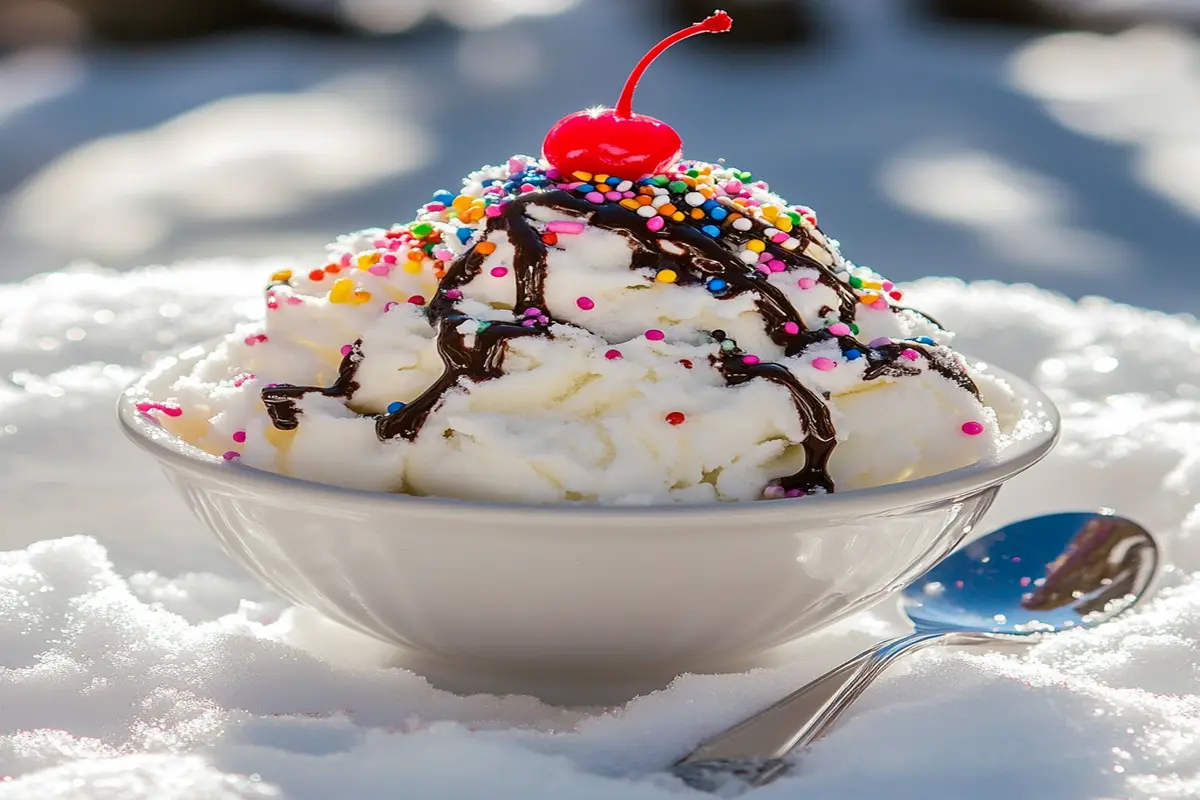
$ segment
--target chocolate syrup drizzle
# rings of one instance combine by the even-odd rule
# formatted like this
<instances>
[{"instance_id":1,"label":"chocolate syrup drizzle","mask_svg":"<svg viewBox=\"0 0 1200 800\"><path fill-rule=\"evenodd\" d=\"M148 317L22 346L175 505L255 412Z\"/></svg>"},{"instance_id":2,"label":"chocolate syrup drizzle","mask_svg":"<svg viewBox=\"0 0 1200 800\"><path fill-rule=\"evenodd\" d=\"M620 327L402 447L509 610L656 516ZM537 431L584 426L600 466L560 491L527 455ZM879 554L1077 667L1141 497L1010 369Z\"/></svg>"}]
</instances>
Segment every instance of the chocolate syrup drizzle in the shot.
<instances>
[{"instance_id":1,"label":"chocolate syrup drizzle","mask_svg":"<svg viewBox=\"0 0 1200 800\"><path fill-rule=\"evenodd\" d=\"M850 335L836 337L826 328L810 330L785 294L757 269L737 257L749 239L764 240L765 222L751 218L752 228L743 232L726 225L719 239L710 237L692 224L668 222L659 232L649 230L644 217L615 203L595 204L567 190L523 194L506 204L501 215L487 219L486 234L503 230L514 250L513 269L516 286L515 321L480 321L471 346L459 328L470 320L455 307L460 290L479 275L486 256L473 247L450 264L427 311L429 323L437 329L437 347L445 368L441 376L417 398L392 414L375 415L378 438L414 440L447 392L457 386L501 377L507 341L521 336L550 336L549 327L557 322L545 301L544 290L547 267L547 246L525 212L535 206L587 219L589 225L622 235L632 248L631 269L674 269L679 285L703 285L715 278L725 282L725 289L712 293L720 300L751 293L772 340L789 356L798 356L813 344L835 339L844 355L853 350L867 361L863 380L918 375L921 371L910 359L914 353L924 356L929 367L978 398L979 391L957 360L910 340L869 347ZM788 390L805 428L803 469L775 481L784 490L832 492L836 489L828 471L828 461L836 445L836 432L826 400L802 384L782 363L746 363L744 352L720 330L710 334L722 349L710 359L731 387L757 379L770 381ZM353 379L363 356L357 341L342 361L337 382L327 388L278 385L263 390L262 397L275 427L289 431L298 425L295 400L311 392L350 400L359 384ZM799 225L792 234L801 240L794 250L767 241L766 250L792 270L806 268L816 271L819 282L836 292L841 321L853 322L859 298L834 270L804 252L814 238ZM800 329L790 335L784 326L791 321Z\"/></svg>"}]
</instances>

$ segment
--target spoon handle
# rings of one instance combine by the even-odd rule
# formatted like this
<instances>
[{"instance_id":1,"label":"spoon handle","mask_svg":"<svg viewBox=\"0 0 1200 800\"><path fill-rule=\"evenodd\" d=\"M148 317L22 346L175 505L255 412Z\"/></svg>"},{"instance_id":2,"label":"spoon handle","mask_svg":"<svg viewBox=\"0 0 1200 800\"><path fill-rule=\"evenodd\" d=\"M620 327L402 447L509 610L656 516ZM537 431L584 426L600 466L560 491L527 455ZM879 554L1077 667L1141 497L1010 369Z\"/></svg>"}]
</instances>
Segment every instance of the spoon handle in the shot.
<instances>
[{"instance_id":1,"label":"spoon handle","mask_svg":"<svg viewBox=\"0 0 1200 800\"><path fill-rule=\"evenodd\" d=\"M740 723L704 741L693 751L675 764L673 771L687 782L703 774L702 783L710 783L715 773L737 774L753 786L764 785L783 773L787 765L780 760L795 748L807 746L822 736L890 663L902 655L936 642L947 634L942 631L912 634L880 643L812 681L807 685Z\"/></svg>"}]
</instances>

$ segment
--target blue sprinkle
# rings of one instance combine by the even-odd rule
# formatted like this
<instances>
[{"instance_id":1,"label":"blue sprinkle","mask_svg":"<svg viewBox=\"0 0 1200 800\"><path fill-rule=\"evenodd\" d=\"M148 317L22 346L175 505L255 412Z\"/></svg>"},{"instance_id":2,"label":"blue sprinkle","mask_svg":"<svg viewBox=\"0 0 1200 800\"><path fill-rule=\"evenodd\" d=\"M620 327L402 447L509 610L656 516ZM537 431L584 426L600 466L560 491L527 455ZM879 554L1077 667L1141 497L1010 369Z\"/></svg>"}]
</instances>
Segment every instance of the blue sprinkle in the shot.
<instances>
[{"instance_id":1,"label":"blue sprinkle","mask_svg":"<svg viewBox=\"0 0 1200 800\"><path fill-rule=\"evenodd\" d=\"M613 186L617 186L622 182L620 178L616 177L610 177L604 182L608 185Z\"/></svg>"},{"instance_id":2,"label":"blue sprinkle","mask_svg":"<svg viewBox=\"0 0 1200 800\"><path fill-rule=\"evenodd\" d=\"M728 215L727 210L721 207L717 207L709 211L709 216L713 219L719 221L725 219Z\"/></svg>"},{"instance_id":3,"label":"blue sprinkle","mask_svg":"<svg viewBox=\"0 0 1200 800\"><path fill-rule=\"evenodd\" d=\"M397 401L389 404L386 409L388 414L392 414L396 413L404 408L406 404L402 402Z\"/></svg>"},{"instance_id":4,"label":"blue sprinkle","mask_svg":"<svg viewBox=\"0 0 1200 800\"><path fill-rule=\"evenodd\" d=\"M717 238L721 234L721 230L718 226L712 225L703 225L700 230L707 235L713 238Z\"/></svg>"},{"instance_id":5,"label":"blue sprinkle","mask_svg":"<svg viewBox=\"0 0 1200 800\"><path fill-rule=\"evenodd\" d=\"M846 359L849 361L857 360L858 358L862 357L862 353L856 349L848 349L844 354Z\"/></svg>"},{"instance_id":6,"label":"blue sprinkle","mask_svg":"<svg viewBox=\"0 0 1200 800\"><path fill-rule=\"evenodd\" d=\"M934 340L930 337L926 336L916 337L915 341L919 343L927 345L931 345L935 344Z\"/></svg>"},{"instance_id":7,"label":"blue sprinkle","mask_svg":"<svg viewBox=\"0 0 1200 800\"><path fill-rule=\"evenodd\" d=\"M576 186L576 191L582 193L588 193L592 192L596 190L594 186L590 184L583 184L577 187Z\"/></svg>"},{"instance_id":8,"label":"blue sprinkle","mask_svg":"<svg viewBox=\"0 0 1200 800\"><path fill-rule=\"evenodd\" d=\"M718 207L718 204L716 200L710 199L703 203L700 207L703 211L709 212L713 209Z\"/></svg>"},{"instance_id":9,"label":"blue sprinkle","mask_svg":"<svg viewBox=\"0 0 1200 800\"><path fill-rule=\"evenodd\" d=\"M448 205L455 199L456 195L449 191L443 189L435 192L432 197L433 201Z\"/></svg>"},{"instance_id":10,"label":"blue sprinkle","mask_svg":"<svg viewBox=\"0 0 1200 800\"><path fill-rule=\"evenodd\" d=\"M457 229L457 236L462 244L466 244L473 235L475 231L471 228L467 227L461 227Z\"/></svg>"},{"instance_id":11,"label":"blue sprinkle","mask_svg":"<svg viewBox=\"0 0 1200 800\"><path fill-rule=\"evenodd\" d=\"M499 182L498 179L486 179L482 181L482 186L486 188L491 186Z\"/></svg>"},{"instance_id":12,"label":"blue sprinkle","mask_svg":"<svg viewBox=\"0 0 1200 800\"><path fill-rule=\"evenodd\" d=\"M727 287L727 283L723 280L718 278L708 280L707 287L711 292L719 292L723 290Z\"/></svg>"}]
</instances>

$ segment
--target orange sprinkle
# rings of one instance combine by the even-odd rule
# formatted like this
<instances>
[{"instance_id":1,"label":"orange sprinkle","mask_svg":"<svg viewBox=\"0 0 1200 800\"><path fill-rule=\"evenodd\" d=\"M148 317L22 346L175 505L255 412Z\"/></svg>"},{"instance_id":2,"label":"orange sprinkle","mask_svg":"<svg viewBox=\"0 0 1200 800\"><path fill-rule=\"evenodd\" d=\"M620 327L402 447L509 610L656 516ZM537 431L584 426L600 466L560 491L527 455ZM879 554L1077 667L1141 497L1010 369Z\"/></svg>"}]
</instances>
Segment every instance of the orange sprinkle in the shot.
<instances>
[{"instance_id":1,"label":"orange sprinkle","mask_svg":"<svg viewBox=\"0 0 1200 800\"><path fill-rule=\"evenodd\" d=\"M635 198L636 203L640 206L649 205L652 203L653 198L651 194L642 194Z\"/></svg>"},{"instance_id":2,"label":"orange sprinkle","mask_svg":"<svg viewBox=\"0 0 1200 800\"><path fill-rule=\"evenodd\" d=\"M691 218L696 219L702 219L707 215L704 211L698 208L693 208L690 213Z\"/></svg>"},{"instance_id":3,"label":"orange sprinkle","mask_svg":"<svg viewBox=\"0 0 1200 800\"><path fill-rule=\"evenodd\" d=\"M658 211L660 215L666 216L670 216L677 211L676 207L672 203L668 203L659 207Z\"/></svg>"},{"instance_id":4,"label":"orange sprinkle","mask_svg":"<svg viewBox=\"0 0 1200 800\"><path fill-rule=\"evenodd\" d=\"M627 198L620 201L619 205L624 208L635 211L642 205L636 200L631 198Z\"/></svg>"},{"instance_id":5,"label":"orange sprinkle","mask_svg":"<svg viewBox=\"0 0 1200 800\"><path fill-rule=\"evenodd\" d=\"M475 248L476 252L484 255L488 255L492 253L496 250L496 245L488 241L484 241L477 244Z\"/></svg>"}]
</instances>

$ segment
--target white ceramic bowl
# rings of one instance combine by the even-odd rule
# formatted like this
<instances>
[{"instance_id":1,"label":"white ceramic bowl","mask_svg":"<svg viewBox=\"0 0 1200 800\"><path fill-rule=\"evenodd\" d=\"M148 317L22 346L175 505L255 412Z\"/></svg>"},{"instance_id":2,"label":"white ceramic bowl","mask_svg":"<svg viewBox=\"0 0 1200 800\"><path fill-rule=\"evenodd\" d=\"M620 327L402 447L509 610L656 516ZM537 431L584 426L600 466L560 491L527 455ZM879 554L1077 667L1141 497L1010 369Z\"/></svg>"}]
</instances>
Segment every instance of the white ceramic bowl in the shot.
<instances>
[{"instance_id":1,"label":"white ceramic bowl","mask_svg":"<svg viewBox=\"0 0 1200 800\"><path fill-rule=\"evenodd\" d=\"M123 394L117 411L128 438L155 457L195 513L212 529L230 555L288 599L372 636L441 662L517 676L570 671L601 675L643 672L677 674L734 659L744 661L893 595L953 549L987 509L1005 481L1045 457L1058 437L1059 417L1049 398L1020 378L990 368L1013 387L1024 418L1021 436L992 461L901 484L817 497L721 505L644 507L503 505L360 491L307 482L223 461L181 442L134 408L154 383L182 372L200 353L197 349L166 361Z\"/></svg>"}]
</instances>

